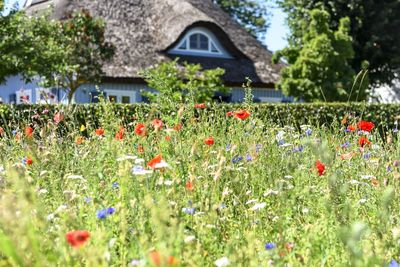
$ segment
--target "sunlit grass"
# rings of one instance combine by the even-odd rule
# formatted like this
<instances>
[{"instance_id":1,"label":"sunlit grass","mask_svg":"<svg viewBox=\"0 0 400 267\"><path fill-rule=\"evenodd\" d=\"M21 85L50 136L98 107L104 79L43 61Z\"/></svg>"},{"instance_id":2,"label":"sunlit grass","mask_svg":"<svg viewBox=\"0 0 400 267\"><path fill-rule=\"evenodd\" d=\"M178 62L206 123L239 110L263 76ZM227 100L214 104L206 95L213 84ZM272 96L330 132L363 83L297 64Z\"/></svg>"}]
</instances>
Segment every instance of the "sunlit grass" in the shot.
<instances>
[{"instance_id":1,"label":"sunlit grass","mask_svg":"<svg viewBox=\"0 0 400 267\"><path fill-rule=\"evenodd\" d=\"M234 266L351 266L383 266L400 256L399 173L400 148L396 136L389 140L382 140L375 128L370 134L345 131L348 125L334 125L330 128L288 125L284 127L266 123L252 114L242 120L221 112L211 117L202 108L194 112L192 107L175 111L173 115L153 113L139 114L131 119L114 117L110 106L105 104L105 111L98 125L88 123L83 126L76 122L65 122L72 114L66 113L57 119L39 123L34 120L6 126L0 144L0 154L4 170L1 175L0 204L0 266L16 265L27 266L146 266L156 265L195 266ZM90 238L76 249L66 239L66 234L75 230L88 230ZM155 170L146 164L160 154L163 161ZM146 126L146 134L138 135L134 129L140 122ZM359 142L360 135L367 135L370 143L361 148ZM325 171L320 176L316 167L317 159L325 165ZM156 127L152 124L154 119L161 119L164 125ZM33 130L32 136L24 130L30 125ZM125 129L119 137L123 120ZM204 141L212 136L213 144ZM359 118L347 123L356 124Z\"/></svg>"}]
</instances>

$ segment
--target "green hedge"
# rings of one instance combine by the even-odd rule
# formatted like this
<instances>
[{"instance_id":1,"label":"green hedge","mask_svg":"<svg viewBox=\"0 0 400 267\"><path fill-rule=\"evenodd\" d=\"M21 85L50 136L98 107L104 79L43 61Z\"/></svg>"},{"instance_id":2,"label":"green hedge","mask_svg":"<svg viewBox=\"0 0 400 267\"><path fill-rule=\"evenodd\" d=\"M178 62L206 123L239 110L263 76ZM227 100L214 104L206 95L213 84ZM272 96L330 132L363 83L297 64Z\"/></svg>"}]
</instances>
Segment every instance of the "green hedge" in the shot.
<instances>
[{"instance_id":1,"label":"green hedge","mask_svg":"<svg viewBox=\"0 0 400 267\"><path fill-rule=\"evenodd\" d=\"M381 131L385 131L393 129L396 121L400 114L400 105L392 104L332 103L327 104L254 104L251 108L253 115L266 122L272 122L284 125L298 125L305 124L330 126L334 123L339 123L345 117L353 117L360 118L374 122ZM62 109L66 115L66 121L75 124L99 124L98 119L100 114L104 112L104 106L97 104L89 104L87 105L55 106L43 105L0 105L1 127L6 126L12 128L23 123L25 124L33 121L45 123L53 118L54 113ZM112 111L127 124L131 123L137 119L143 120L143 117L158 117L162 118L164 114L175 112L179 109L165 111L157 107L146 104L122 105L114 103L111 107ZM233 104L216 104L215 106L207 108L204 112L212 119L213 116L224 116L227 111L235 110L243 107L243 105ZM42 114L45 109L49 110L48 114ZM34 116L36 114L40 115L40 118Z\"/></svg>"}]
</instances>

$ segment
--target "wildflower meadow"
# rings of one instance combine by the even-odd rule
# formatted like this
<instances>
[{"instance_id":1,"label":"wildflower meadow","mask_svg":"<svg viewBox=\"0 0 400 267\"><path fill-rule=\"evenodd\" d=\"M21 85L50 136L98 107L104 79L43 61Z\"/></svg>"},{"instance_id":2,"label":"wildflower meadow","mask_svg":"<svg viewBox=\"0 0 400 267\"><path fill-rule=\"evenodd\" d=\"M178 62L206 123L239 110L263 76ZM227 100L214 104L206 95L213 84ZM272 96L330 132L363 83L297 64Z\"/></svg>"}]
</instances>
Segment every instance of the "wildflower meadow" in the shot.
<instances>
[{"instance_id":1,"label":"wildflower meadow","mask_svg":"<svg viewBox=\"0 0 400 267\"><path fill-rule=\"evenodd\" d=\"M0 146L0 266L320 266L399 266L400 246L399 186L400 182L400 146L395 128L389 136L382 137L376 126L381 122L365 120L361 117L351 116L339 119L340 123L307 125L280 125L266 122L254 114L251 104L227 112L218 112L218 105L205 103L183 106L165 114L154 108L152 112L135 114L123 120L111 112L111 104L103 103L104 112L94 124L88 117L84 124L69 120L70 115L63 106L57 106L55 114L49 117L47 109L37 113L32 118L14 123L2 121ZM209 109L216 110L211 117Z\"/></svg>"}]
</instances>

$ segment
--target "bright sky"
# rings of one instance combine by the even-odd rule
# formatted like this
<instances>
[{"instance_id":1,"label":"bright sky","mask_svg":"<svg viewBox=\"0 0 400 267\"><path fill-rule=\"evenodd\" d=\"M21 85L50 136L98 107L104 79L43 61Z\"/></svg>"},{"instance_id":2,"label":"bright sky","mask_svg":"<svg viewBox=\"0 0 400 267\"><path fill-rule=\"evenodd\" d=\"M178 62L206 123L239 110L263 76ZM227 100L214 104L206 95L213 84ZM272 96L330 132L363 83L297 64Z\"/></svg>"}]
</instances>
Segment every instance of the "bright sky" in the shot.
<instances>
[{"instance_id":1,"label":"bright sky","mask_svg":"<svg viewBox=\"0 0 400 267\"><path fill-rule=\"evenodd\" d=\"M268 30L265 43L266 43L269 50L274 51L281 49L287 44L285 39L288 34L288 29L285 25L285 15L280 9L276 8L272 8L271 13L272 13L271 22L270 28ZM17 2L20 7L24 4L25 0L5 0L6 10L12 8Z\"/></svg>"}]
</instances>

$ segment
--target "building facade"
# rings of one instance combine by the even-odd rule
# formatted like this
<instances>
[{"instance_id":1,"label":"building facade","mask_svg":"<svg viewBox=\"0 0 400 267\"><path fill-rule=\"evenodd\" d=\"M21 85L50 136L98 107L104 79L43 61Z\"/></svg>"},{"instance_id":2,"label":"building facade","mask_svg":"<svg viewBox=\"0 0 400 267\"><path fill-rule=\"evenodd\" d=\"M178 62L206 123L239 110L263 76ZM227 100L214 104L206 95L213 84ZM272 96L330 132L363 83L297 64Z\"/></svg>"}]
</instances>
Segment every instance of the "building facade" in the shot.
<instances>
[{"instance_id":1,"label":"building facade","mask_svg":"<svg viewBox=\"0 0 400 267\"><path fill-rule=\"evenodd\" d=\"M253 81L254 94L256 102L289 102L292 98L287 98L279 91L274 89L283 65L271 63L272 53L268 50L228 15L210 0L93 0L27 0L24 7L28 14L34 15L48 9L52 9L53 18L62 20L67 18L70 13L85 9L94 16L102 18L106 25L105 38L116 46L116 52L112 60L104 65L103 69L104 75L102 83L97 86L90 84L82 86L76 93L74 101L78 103L86 103L95 102L100 89L112 101L120 103L137 103L145 100L141 95L141 90L151 90L140 76L140 71L164 61L169 61L177 59L179 63L185 62L201 64L204 69L221 68L225 69L225 74L222 78L226 86L231 88L231 94L227 100L234 102L242 102L244 97L244 91L241 86L245 82L247 77ZM41 88L36 80L26 84L18 76L9 78L5 84L0 85L0 97L4 103L19 103L23 102L40 103L44 101L59 102L66 101L65 93L59 88L47 89Z\"/></svg>"}]
</instances>

